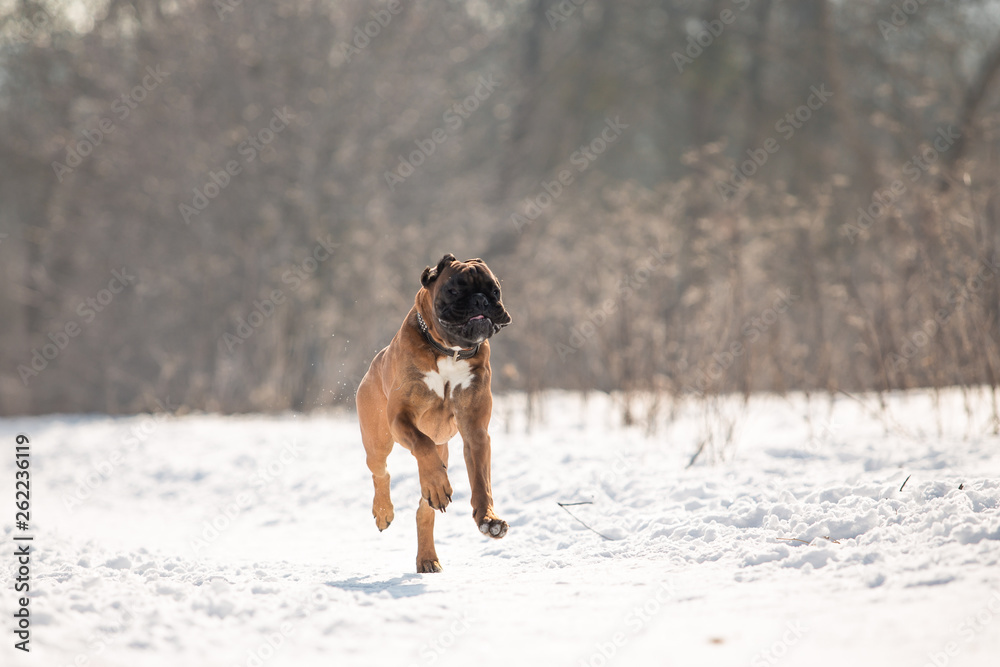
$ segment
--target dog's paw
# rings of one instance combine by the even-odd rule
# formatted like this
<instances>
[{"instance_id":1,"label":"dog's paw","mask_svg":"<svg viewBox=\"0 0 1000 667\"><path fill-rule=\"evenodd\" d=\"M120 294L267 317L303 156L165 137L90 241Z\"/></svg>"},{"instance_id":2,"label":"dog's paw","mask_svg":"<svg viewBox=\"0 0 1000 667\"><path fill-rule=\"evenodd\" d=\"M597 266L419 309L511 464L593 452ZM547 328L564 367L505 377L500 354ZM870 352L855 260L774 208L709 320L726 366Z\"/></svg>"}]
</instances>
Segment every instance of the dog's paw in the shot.
<instances>
[{"instance_id":1,"label":"dog's paw","mask_svg":"<svg viewBox=\"0 0 1000 667\"><path fill-rule=\"evenodd\" d=\"M505 536L508 530L508 525L504 520L493 518L486 518L478 526L481 533L495 539L499 539Z\"/></svg>"},{"instance_id":2,"label":"dog's paw","mask_svg":"<svg viewBox=\"0 0 1000 667\"><path fill-rule=\"evenodd\" d=\"M435 559L433 560L417 560L417 573L434 573L441 572L443 569L439 561Z\"/></svg>"},{"instance_id":3,"label":"dog's paw","mask_svg":"<svg viewBox=\"0 0 1000 667\"><path fill-rule=\"evenodd\" d=\"M420 471L421 495L433 509L443 511L451 501L453 491L444 466Z\"/></svg>"},{"instance_id":4,"label":"dog's paw","mask_svg":"<svg viewBox=\"0 0 1000 667\"><path fill-rule=\"evenodd\" d=\"M373 506L373 517L374 515L376 525L380 532L388 528L394 518L394 513L393 508L390 504L388 507L381 507Z\"/></svg>"}]
</instances>

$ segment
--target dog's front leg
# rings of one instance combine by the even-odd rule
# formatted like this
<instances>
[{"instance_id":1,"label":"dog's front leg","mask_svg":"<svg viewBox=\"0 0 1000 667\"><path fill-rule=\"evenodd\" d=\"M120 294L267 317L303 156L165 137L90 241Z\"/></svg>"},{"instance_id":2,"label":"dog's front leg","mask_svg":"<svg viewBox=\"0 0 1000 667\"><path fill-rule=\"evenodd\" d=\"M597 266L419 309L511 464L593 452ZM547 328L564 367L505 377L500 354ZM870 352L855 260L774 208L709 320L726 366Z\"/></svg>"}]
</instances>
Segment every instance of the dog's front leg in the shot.
<instances>
[{"instance_id":1,"label":"dog's front leg","mask_svg":"<svg viewBox=\"0 0 1000 667\"><path fill-rule=\"evenodd\" d=\"M403 411L396 414L391 423L391 430L395 440L411 451L417 461L422 498L434 509L443 511L451 501L452 489L448 478L446 463L441 459L436 443L416 427L414 418L411 413Z\"/></svg>"},{"instance_id":2,"label":"dog's front leg","mask_svg":"<svg viewBox=\"0 0 1000 667\"><path fill-rule=\"evenodd\" d=\"M470 481L474 521L482 534L494 538L501 538L508 532L508 524L494 514L491 484L491 440L488 431L489 411L466 416L459 419L458 427L463 439L465 459Z\"/></svg>"}]
</instances>

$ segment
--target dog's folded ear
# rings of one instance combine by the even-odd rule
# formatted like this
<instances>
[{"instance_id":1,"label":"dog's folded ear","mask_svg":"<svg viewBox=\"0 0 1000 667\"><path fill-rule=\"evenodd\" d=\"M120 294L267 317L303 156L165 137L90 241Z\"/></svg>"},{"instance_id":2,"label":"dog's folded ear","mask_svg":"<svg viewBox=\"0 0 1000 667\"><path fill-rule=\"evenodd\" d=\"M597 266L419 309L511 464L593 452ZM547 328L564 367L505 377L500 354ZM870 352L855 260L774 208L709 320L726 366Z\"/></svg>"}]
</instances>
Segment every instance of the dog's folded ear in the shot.
<instances>
[{"instance_id":1,"label":"dog's folded ear","mask_svg":"<svg viewBox=\"0 0 1000 667\"><path fill-rule=\"evenodd\" d=\"M437 266L433 268L428 266L424 270L421 275L421 284L425 287L429 287L437 278L441 272L452 262L458 261L453 254L448 253L440 260Z\"/></svg>"},{"instance_id":2,"label":"dog's folded ear","mask_svg":"<svg viewBox=\"0 0 1000 667\"><path fill-rule=\"evenodd\" d=\"M437 277L437 269L427 266L423 271L421 275L421 284L426 288L430 286Z\"/></svg>"}]
</instances>

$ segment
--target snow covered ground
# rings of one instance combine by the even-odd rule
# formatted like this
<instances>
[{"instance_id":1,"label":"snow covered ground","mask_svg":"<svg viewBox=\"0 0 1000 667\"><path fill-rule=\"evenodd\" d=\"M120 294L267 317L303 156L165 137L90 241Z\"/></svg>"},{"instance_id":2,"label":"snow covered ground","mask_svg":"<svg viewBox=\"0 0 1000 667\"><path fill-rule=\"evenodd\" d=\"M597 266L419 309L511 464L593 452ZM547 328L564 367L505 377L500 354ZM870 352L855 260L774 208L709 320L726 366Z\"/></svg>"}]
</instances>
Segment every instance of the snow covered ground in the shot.
<instances>
[{"instance_id":1,"label":"snow covered ground","mask_svg":"<svg viewBox=\"0 0 1000 667\"><path fill-rule=\"evenodd\" d=\"M380 534L371 516L372 487L353 414L228 417L205 415L117 418L80 415L0 420L3 449L0 586L3 627L0 664L14 666L246 666L649 665L996 665L1000 644L1000 440L992 434L986 399L945 392L937 409L927 392L893 397L882 414L874 397L825 399L759 397L746 406L689 403L654 429L621 426L620 398L555 394L546 397L541 421L527 428L523 396L501 398L495 411L493 484L497 511L511 526L506 539L493 542L475 530L460 445L453 446L450 474L456 494L448 512L437 517L436 536L444 573L416 575L414 513L418 491L415 461L398 446L389 460L396 521ZM13 445L18 432L31 436L32 543L31 654L14 650L14 482ZM704 453L693 467L686 467L701 438L735 424L736 446Z\"/></svg>"}]
</instances>

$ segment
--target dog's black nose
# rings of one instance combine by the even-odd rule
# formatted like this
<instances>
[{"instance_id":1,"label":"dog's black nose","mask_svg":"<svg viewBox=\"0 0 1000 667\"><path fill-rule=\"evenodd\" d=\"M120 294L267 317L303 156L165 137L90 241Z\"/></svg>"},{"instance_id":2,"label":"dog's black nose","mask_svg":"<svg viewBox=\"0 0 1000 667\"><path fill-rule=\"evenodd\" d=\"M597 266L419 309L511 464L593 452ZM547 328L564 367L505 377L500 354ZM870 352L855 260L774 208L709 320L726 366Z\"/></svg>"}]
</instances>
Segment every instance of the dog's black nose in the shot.
<instances>
[{"instance_id":1,"label":"dog's black nose","mask_svg":"<svg viewBox=\"0 0 1000 667\"><path fill-rule=\"evenodd\" d=\"M489 305L489 300L483 293L474 293L471 298L471 306L474 311L485 312Z\"/></svg>"}]
</instances>

